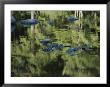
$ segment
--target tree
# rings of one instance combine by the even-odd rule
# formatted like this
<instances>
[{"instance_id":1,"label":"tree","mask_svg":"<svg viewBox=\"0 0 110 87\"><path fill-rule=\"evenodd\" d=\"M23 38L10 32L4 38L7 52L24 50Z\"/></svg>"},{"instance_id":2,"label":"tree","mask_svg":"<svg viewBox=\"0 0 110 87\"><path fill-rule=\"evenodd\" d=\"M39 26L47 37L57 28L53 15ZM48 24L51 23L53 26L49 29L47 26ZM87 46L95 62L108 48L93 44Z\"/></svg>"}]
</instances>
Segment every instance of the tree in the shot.
<instances>
[{"instance_id":1,"label":"tree","mask_svg":"<svg viewBox=\"0 0 110 87\"><path fill-rule=\"evenodd\" d=\"M31 26L31 30L34 36L35 29L35 26ZM34 19L34 11L31 11L31 19Z\"/></svg>"},{"instance_id":2,"label":"tree","mask_svg":"<svg viewBox=\"0 0 110 87\"><path fill-rule=\"evenodd\" d=\"M75 18L76 16L79 20L79 26L82 30L82 22L83 12L80 10L76 10L75 13Z\"/></svg>"}]
</instances>

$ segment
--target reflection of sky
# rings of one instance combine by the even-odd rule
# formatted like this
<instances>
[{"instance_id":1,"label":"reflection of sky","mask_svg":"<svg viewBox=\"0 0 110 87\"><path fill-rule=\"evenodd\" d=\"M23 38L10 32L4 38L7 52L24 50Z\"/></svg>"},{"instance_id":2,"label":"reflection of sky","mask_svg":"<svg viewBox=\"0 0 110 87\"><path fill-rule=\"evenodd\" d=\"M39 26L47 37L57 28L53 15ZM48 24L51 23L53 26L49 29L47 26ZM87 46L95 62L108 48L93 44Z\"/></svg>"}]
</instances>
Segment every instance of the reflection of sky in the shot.
<instances>
[{"instance_id":1,"label":"reflection of sky","mask_svg":"<svg viewBox=\"0 0 110 87\"><path fill-rule=\"evenodd\" d=\"M71 16L67 18L68 23L69 22L73 22L77 20L79 20L73 16Z\"/></svg>"},{"instance_id":2,"label":"reflection of sky","mask_svg":"<svg viewBox=\"0 0 110 87\"><path fill-rule=\"evenodd\" d=\"M14 17L12 15L11 17L11 23L15 23L16 21Z\"/></svg>"},{"instance_id":3,"label":"reflection of sky","mask_svg":"<svg viewBox=\"0 0 110 87\"><path fill-rule=\"evenodd\" d=\"M29 27L38 23L39 21L36 19L28 19L24 20L20 20L19 23L24 27ZM15 29L16 27L16 20L12 15L11 18L11 31L12 33Z\"/></svg>"},{"instance_id":4,"label":"reflection of sky","mask_svg":"<svg viewBox=\"0 0 110 87\"><path fill-rule=\"evenodd\" d=\"M24 25L31 25L29 26L34 25L38 23L38 20L36 19L27 19L25 20L21 20L20 23Z\"/></svg>"},{"instance_id":5,"label":"reflection of sky","mask_svg":"<svg viewBox=\"0 0 110 87\"><path fill-rule=\"evenodd\" d=\"M15 30L16 26L17 25L11 25L11 32L13 32Z\"/></svg>"}]
</instances>

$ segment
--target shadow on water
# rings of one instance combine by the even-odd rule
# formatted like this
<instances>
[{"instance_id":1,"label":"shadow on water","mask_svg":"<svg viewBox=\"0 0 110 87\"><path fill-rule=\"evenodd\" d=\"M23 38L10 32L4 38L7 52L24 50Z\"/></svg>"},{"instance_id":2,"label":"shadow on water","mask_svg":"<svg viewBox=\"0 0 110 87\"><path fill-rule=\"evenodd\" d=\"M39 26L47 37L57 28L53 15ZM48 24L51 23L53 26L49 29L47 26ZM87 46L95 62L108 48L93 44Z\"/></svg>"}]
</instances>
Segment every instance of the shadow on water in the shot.
<instances>
[{"instance_id":1,"label":"shadow on water","mask_svg":"<svg viewBox=\"0 0 110 87\"><path fill-rule=\"evenodd\" d=\"M68 60L64 60L62 57L62 55L58 55L55 59L49 60L51 61L46 64L47 65L42 66L41 71L42 71L39 75L35 73L33 75L32 72L31 73L30 68L36 69L37 66L29 63L30 62L26 59L29 57L25 56L22 55L23 56L19 55L14 55L11 57L15 57L15 56L19 57L19 63L15 64L18 65L16 67L12 67L11 72L11 76L13 77L17 76L17 77L21 76L26 77L24 76L31 77L29 76L36 77L70 77L70 76L65 74L64 76L63 74L63 70L66 64L66 61ZM17 72L22 73L22 75L15 73ZM28 72L29 75L27 75Z\"/></svg>"},{"instance_id":2,"label":"shadow on water","mask_svg":"<svg viewBox=\"0 0 110 87\"><path fill-rule=\"evenodd\" d=\"M46 72L41 76L48 77L56 77L69 76L67 75L62 75L64 67L66 63L66 62L62 57L62 55L58 55L57 58L52 60L43 67L43 70Z\"/></svg>"},{"instance_id":3,"label":"shadow on water","mask_svg":"<svg viewBox=\"0 0 110 87\"><path fill-rule=\"evenodd\" d=\"M27 67L29 63L28 62L26 59L30 57L22 55L21 55L14 55L10 58L13 59L15 58L13 57L16 57L20 59L16 59L19 61L12 60L10 61L15 61L16 65L16 66L13 67L13 64L11 64L12 68L11 69L11 77L16 77L14 76L18 77L21 76L17 73L19 72L23 73L21 74L29 72L29 69Z\"/></svg>"}]
</instances>

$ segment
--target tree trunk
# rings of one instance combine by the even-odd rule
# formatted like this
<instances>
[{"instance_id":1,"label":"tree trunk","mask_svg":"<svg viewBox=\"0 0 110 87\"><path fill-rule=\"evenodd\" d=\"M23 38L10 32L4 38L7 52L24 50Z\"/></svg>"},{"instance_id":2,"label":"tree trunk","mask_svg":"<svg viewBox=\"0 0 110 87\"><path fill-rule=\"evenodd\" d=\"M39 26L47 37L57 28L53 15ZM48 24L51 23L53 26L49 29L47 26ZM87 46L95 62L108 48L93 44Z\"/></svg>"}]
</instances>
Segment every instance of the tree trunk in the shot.
<instances>
[{"instance_id":1,"label":"tree trunk","mask_svg":"<svg viewBox=\"0 0 110 87\"><path fill-rule=\"evenodd\" d=\"M80 23L80 27L82 30L82 19L83 15L82 11L79 11L79 15Z\"/></svg>"},{"instance_id":2,"label":"tree trunk","mask_svg":"<svg viewBox=\"0 0 110 87\"><path fill-rule=\"evenodd\" d=\"M77 17L77 12L75 10L75 17Z\"/></svg>"},{"instance_id":3,"label":"tree trunk","mask_svg":"<svg viewBox=\"0 0 110 87\"><path fill-rule=\"evenodd\" d=\"M75 17L79 19L79 26L81 30L82 28L82 22L83 12L81 11L75 11ZM79 47L80 43L79 45L80 37L79 35L78 37L78 41L77 42L79 43L77 43Z\"/></svg>"},{"instance_id":4,"label":"tree trunk","mask_svg":"<svg viewBox=\"0 0 110 87\"><path fill-rule=\"evenodd\" d=\"M31 45L31 50L33 53L34 55L34 40L35 34L34 36L35 32L35 26L33 24L31 27L32 38ZM34 19L34 11L31 11L31 19Z\"/></svg>"},{"instance_id":5,"label":"tree trunk","mask_svg":"<svg viewBox=\"0 0 110 87\"><path fill-rule=\"evenodd\" d=\"M32 35L34 35L35 29L34 31L35 26L31 26ZM31 11L31 19L34 19L34 11Z\"/></svg>"},{"instance_id":6,"label":"tree trunk","mask_svg":"<svg viewBox=\"0 0 110 87\"><path fill-rule=\"evenodd\" d=\"M95 21L95 28L97 25L97 15L95 11L94 15Z\"/></svg>"},{"instance_id":7,"label":"tree trunk","mask_svg":"<svg viewBox=\"0 0 110 87\"><path fill-rule=\"evenodd\" d=\"M75 17L79 19L79 26L81 30L82 28L82 22L83 12L81 11L77 11L76 9L75 13Z\"/></svg>"}]
</instances>

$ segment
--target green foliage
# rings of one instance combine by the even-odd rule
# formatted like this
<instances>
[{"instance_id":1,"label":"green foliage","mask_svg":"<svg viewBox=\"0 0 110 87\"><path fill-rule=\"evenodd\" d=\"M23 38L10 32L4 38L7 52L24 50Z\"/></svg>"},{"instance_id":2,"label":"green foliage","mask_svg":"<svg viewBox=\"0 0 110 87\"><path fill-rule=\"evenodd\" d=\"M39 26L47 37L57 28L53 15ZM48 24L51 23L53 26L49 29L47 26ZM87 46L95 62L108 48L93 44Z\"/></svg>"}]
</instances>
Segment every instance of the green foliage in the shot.
<instances>
[{"instance_id":1,"label":"green foliage","mask_svg":"<svg viewBox=\"0 0 110 87\"><path fill-rule=\"evenodd\" d=\"M35 18L36 18L43 21L36 25L35 26L35 30L34 34L30 28L31 27L26 28L25 30L27 34L21 35L19 34L18 38L14 40L11 41L11 76L16 77L30 77L57 76L80 77L95 77L100 76L100 42L99 40L100 36L98 36L98 32L100 32L100 12L98 11L83 11L83 17L81 20L74 23L70 23L70 24L64 21L64 19L70 15L74 15L75 11L35 11ZM47 53L42 50L42 49L46 47L44 46L39 41L46 38L55 39L57 39L57 41L53 43L64 44L62 45L67 46L71 45L73 47L78 47L82 46L85 44L95 49L92 51L86 51L82 50L82 49L76 52L74 56L69 55L64 51L68 50L68 47L64 47L62 50L58 50ZM12 11L12 15L14 15L17 20L25 19L30 17L31 16L29 11ZM55 23L55 26L52 26L47 23L47 21L46 17L54 19ZM65 29L59 28L59 25L66 25L71 26L70 29ZM57 60L60 55L61 55L61 57L64 61L64 65ZM41 29L42 25L45 25L45 33L41 33ZM24 31L18 25L17 28L20 31ZM82 30L79 25L81 21L82 23ZM94 29L94 32L91 32L91 29ZM64 67L62 70L62 64ZM79 30L77 28L78 26Z\"/></svg>"}]
</instances>

